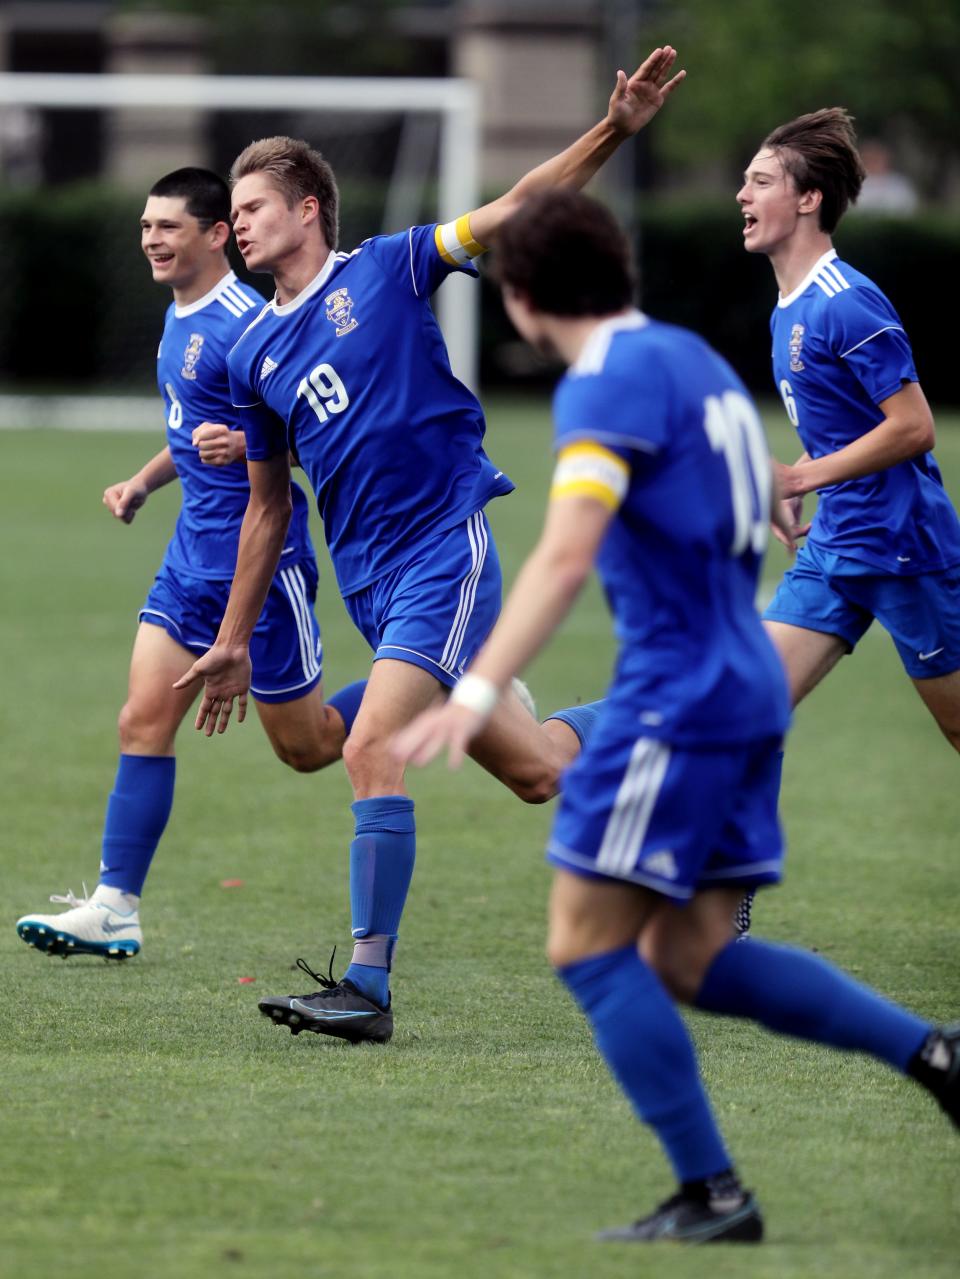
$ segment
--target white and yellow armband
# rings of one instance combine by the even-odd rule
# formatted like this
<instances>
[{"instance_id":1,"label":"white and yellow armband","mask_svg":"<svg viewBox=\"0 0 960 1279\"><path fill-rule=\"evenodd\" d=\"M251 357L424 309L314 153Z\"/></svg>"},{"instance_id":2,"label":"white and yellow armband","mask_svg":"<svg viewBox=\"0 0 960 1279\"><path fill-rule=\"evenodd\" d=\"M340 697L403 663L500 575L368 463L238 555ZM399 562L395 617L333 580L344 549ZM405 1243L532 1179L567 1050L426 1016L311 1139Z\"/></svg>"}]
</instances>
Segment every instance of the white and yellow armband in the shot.
<instances>
[{"instance_id":1,"label":"white and yellow armband","mask_svg":"<svg viewBox=\"0 0 960 1279\"><path fill-rule=\"evenodd\" d=\"M586 496L600 501L612 511L618 509L627 493L630 475L629 465L617 454L594 442L583 442L562 448L559 453L550 491L550 499L572 496Z\"/></svg>"},{"instance_id":2,"label":"white and yellow armband","mask_svg":"<svg viewBox=\"0 0 960 1279\"><path fill-rule=\"evenodd\" d=\"M437 225L435 229L435 242L437 250L442 259L452 266L463 265L487 251L486 247L473 238L470 227L470 215L466 214L451 222Z\"/></svg>"}]
</instances>

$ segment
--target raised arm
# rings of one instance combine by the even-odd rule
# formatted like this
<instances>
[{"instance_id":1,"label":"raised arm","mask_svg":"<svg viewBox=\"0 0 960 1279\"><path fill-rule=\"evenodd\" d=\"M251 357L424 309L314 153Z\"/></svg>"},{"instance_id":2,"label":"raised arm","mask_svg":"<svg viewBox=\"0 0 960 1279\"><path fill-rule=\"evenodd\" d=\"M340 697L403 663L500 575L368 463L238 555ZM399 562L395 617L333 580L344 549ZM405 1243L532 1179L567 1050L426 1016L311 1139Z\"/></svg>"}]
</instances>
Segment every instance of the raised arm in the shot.
<instances>
[{"instance_id":1,"label":"raised arm","mask_svg":"<svg viewBox=\"0 0 960 1279\"><path fill-rule=\"evenodd\" d=\"M108 486L103 493L102 501L115 517L128 524L132 522L136 513L145 503L149 495L177 478L177 473L169 447L165 447L145 464L135 475L124 481Z\"/></svg>"},{"instance_id":2,"label":"raised arm","mask_svg":"<svg viewBox=\"0 0 960 1279\"><path fill-rule=\"evenodd\" d=\"M470 214L470 229L474 240L486 247L495 241L500 226L523 201L538 192L557 186L583 187L624 140L635 134L653 118L687 73L682 70L671 76L677 53L670 45L654 50L629 79L623 70L617 71L617 79L605 118L565 150L527 173L504 195Z\"/></svg>"},{"instance_id":3,"label":"raised arm","mask_svg":"<svg viewBox=\"0 0 960 1279\"><path fill-rule=\"evenodd\" d=\"M206 685L194 726L210 737L216 729L221 734L227 729L235 697L238 702L238 719L242 722L245 717L250 678L249 640L261 612L282 551L291 513L289 454L285 451L262 461L248 461L250 496L240 535L236 569L227 606L215 644L173 687L183 689L202 679Z\"/></svg>"}]
</instances>

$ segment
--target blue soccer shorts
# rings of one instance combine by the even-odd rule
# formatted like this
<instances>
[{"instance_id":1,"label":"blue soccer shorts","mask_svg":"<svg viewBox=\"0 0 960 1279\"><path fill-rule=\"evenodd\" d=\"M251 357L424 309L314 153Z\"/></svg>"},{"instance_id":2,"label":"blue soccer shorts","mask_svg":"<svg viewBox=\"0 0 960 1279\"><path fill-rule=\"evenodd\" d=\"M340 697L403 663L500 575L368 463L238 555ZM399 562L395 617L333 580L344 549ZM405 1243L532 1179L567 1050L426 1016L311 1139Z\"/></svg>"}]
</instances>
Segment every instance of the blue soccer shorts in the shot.
<instances>
[{"instance_id":1,"label":"blue soccer shorts","mask_svg":"<svg viewBox=\"0 0 960 1279\"><path fill-rule=\"evenodd\" d=\"M401 660L426 670L447 687L453 687L485 641L499 614L502 584L500 562L485 515L480 510L463 523L441 533L416 552L411 559L367 587L346 597L344 602L353 621L374 652L374 660L385 659Z\"/></svg>"},{"instance_id":2,"label":"blue soccer shorts","mask_svg":"<svg viewBox=\"0 0 960 1279\"><path fill-rule=\"evenodd\" d=\"M276 703L297 700L310 692L322 679L322 648L320 632L314 613L318 576L316 562L311 559L280 567L273 580L264 607L249 643L252 668L251 692L258 701ZM162 627L176 642L191 650L205 652L214 644L227 603L231 584L229 580L210 581L180 574L164 561L137 620Z\"/></svg>"},{"instance_id":3,"label":"blue soccer shorts","mask_svg":"<svg viewBox=\"0 0 960 1279\"><path fill-rule=\"evenodd\" d=\"M960 670L960 567L911 576L878 573L872 565L824 551L808 541L800 550L763 615L765 619L839 636L852 651L875 617L891 635L907 674L914 679L934 678Z\"/></svg>"},{"instance_id":4,"label":"blue soccer shorts","mask_svg":"<svg viewBox=\"0 0 960 1279\"><path fill-rule=\"evenodd\" d=\"M583 752L565 774L560 803L547 849L548 862L585 877L626 881L650 889L680 903L690 900L698 890L720 887L751 888L781 880L784 841L777 816L782 740L693 751L652 738L636 736L635 717L611 714L604 710Z\"/></svg>"}]
</instances>

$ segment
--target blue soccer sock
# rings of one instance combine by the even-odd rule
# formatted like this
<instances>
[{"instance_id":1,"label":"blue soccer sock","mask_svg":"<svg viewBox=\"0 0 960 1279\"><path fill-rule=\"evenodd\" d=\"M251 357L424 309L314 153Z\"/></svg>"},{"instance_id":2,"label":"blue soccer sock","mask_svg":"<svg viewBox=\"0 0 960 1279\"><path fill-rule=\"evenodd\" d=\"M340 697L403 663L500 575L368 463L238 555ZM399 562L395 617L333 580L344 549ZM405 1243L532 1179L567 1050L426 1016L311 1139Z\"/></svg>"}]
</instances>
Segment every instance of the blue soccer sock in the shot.
<instances>
[{"instance_id":1,"label":"blue soccer sock","mask_svg":"<svg viewBox=\"0 0 960 1279\"><path fill-rule=\"evenodd\" d=\"M568 725L575 733L580 743L581 749L585 746L601 709L604 704L604 700L594 702L561 709L546 717L544 723L554 720L558 720Z\"/></svg>"},{"instance_id":2,"label":"blue soccer sock","mask_svg":"<svg viewBox=\"0 0 960 1279\"><path fill-rule=\"evenodd\" d=\"M640 1118L653 1128L661 1142L681 1183L703 1180L731 1168L731 1163L700 1078L693 1047L679 1012L654 972L641 960L633 944L617 950L569 964L557 970L591 1023L598 1049Z\"/></svg>"},{"instance_id":3,"label":"blue soccer sock","mask_svg":"<svg viewBox=\"0 0 960 1279\"><path fill-rule=\"evenodd\" d=\"M121 754L113 790L108 799L103 836L99 882L135 895L140 895L154 854L167 823L172 806L175 780L175 758L171 756L144 756Z\"/></svg>"},{"instance_id":4,"label":"blue soccer sock","mask_svg":"<svg viewBox=\"0 0 960 1279\"><path fill-rule=\"evenodd\" d=\"M355 817L355 838L350 849L350 875L352 930L356 943L353 958L344 975L368 998L383 1007L389 1001L389 973L401 917L414 869L416 839L413 801L405 796L385 796L356 801L351 807Z\"/></svg>"},{"instance_id":5,"label":"blue soccer sock","mask_svg":"<svg viewBox=\"0 0 960 1279\"><path fill-rule=\"evenodd\" d=\"M327 699L327 705L334 708L340 715L344 723L346 735L349 736L363 697L367 681L361 680L347 685L338 690Z\"/></svg>"},{"instance_id":6,"label":"blue soccer sock","mask_svg":"<svg viewBox=\"0 0 960 1279\"><path fill-rule=\"evenodd\" d=\"M709 968L695 1004L705 1011L751 1019L774 1031L844 1049L870 1053L903 1072L932 1029L931 1024L886 999L817 956L794 948L754 939L747 946L731 942L717 955Z\"/></svg>"}]
</instances>

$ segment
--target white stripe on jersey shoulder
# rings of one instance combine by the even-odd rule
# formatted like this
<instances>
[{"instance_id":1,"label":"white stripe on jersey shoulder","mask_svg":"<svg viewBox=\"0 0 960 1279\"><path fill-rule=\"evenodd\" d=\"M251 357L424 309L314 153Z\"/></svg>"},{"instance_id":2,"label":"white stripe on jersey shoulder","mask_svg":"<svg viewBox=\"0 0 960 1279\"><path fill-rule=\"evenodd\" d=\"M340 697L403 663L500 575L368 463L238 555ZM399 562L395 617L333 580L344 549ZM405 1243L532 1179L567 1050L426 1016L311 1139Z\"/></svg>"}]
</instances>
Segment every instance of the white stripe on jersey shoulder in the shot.
<instances>
[{"instance_id":1,"label":"white stripe on jersey shoulder","mask_svg":"<svg viewBox=\"0 0 960 1279\"><path fill-rule=\"evenodd\" d=\"M789 293L778 297L777 306L782 309L789 306L799 298L815 282L827 296L833 296L843 289L851 287L839 269L830 265L837 256L836 250L831 248L828 252L821 256L798 286Z\"/></svg>"},{"instance_id":2,"label":"white stripe on jersey shoulder","mask_svg":"<svg viewBox=\"0 0 960 1279\"><path fill-rule=\"evenodd\" d=\"M245 310L251 308L257 304L249 295L241 292L235 273L230 269L207 293L194 302L184 306L173 305L175 318L185 318L196 313L215 302L221 302L238 317ZM224 301L225 296L230 298L230 304ZM243 301L242 307L240 303L241 297Z\"/></svg>"},{"instance_id":3,"label":"white stripe on jersey shoulder","mask_svg":"<svg viewBox=\"0 0 960 1279\"><path fill-rule=\"evenodd\" d=\"M239 346L246 334L268 315L271 314L271 305L265 302L260 311L250 322L239 336L236 341L230 349L228 355ZM235 406L233 407L248 407L248 406Z\"/></svg>"},{"instance_id":4,"label":"white stripe on jersey shoulder","mask_svg":"<svg viewBox=\"0 0 960 1279\"><path fill-rule=\"evenodd\" d=\"M605 363L613 337L620 332L644 328L649 322L649 318L636 308L632 308L625 314L614 316L598 325L589 336L577 360L569 369L570 376L582 376L601 372Z\"/></svg>"},{"instance_id":5,"label":"white stripe on jersey shoulder","mask_svg":"<svg viewBox=\"0 0 960 1279\"><path fill-rule=\"evenodd\" d=\"M888 331L904 331L902 325L888 325L879 329L851 347L841 354L839 358L845 358L864 345L882 333Z\"/></svg>"}]
</instances>

